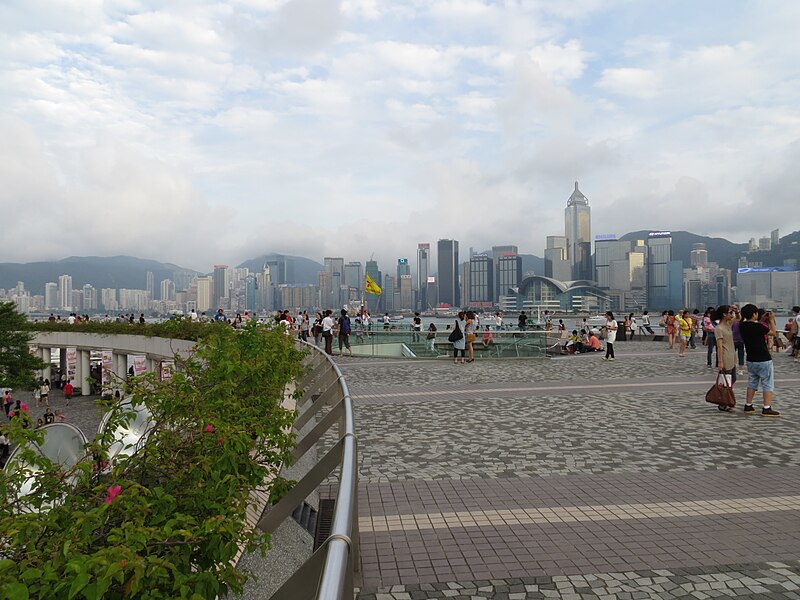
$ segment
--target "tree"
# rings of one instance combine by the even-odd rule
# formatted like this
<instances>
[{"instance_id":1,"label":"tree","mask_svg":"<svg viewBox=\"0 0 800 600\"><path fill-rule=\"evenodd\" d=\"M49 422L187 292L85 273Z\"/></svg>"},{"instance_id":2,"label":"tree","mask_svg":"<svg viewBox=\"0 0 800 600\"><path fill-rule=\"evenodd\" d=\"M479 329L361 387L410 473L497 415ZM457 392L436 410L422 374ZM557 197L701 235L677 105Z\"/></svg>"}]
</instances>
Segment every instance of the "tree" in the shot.
<instances>
[{"instance_id":1,"label":"tree","mask_svg":"<svg viewBox=\"0 0 800 600\"><path fill-rule=\"evenodd\" d=\"M2 302L0 306L0 387L31 389L36 385L35 372L43 367L44 363L37 357L30 353L29 344L32 339L32 334L26 330L27 322L25 316L16 311L16 305L12 302Z\"/></svg>"}]
</instances>

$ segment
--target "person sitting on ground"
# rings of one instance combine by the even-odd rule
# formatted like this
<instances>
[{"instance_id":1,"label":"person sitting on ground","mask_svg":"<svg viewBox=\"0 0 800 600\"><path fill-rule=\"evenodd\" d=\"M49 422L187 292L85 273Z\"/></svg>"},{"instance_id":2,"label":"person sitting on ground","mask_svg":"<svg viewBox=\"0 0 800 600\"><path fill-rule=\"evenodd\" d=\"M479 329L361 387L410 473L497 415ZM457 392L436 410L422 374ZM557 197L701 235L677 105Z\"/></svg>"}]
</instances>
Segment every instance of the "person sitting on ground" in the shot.
<instances>
[{"instance_id":1,"label":"person sitting on ground","mask_svg":"<svg viewBox=\"0 0 800 600\"><path fill-rule=\"evenodd\" d=\"M488 349L494 344L493 335L488 325L487 324L483 333L482 340L482 345L484 350Z\"/></svg>"},{"instance_id":2,"label":"person sitting on ground","mask_svg":"<svg viewBox=\"0 0 800 600\"><path fill-rule=\"evenodd\" d=\"M54 422L59 423L63 423L67 420L65 416L61 414L60 410L56 409L54 416Z\"/></svg>"},{"instance_id":3,"label":"person sitting on ground","mask_svg":"<svg viewBox=\"0 0 800 600\"><path fill-rule=\"evenodd\" d=\"M588 348L584 351L589 352L598 352L602 351L602 347L599 340L597 336L593 332L589 334L589 341Z\"/></svg>"},{"instance_id":4,"label":"person sitting on ground","mask_svg":"<svg viewBox=\"0 0 800 600\"><path fill-rule=\"evenodd\" d=\"M51 410L50 407L47 407L44 416L44 422L45 424L49 424L53 423L55 419L54 415Z\"/></svg>"}]
</instances>

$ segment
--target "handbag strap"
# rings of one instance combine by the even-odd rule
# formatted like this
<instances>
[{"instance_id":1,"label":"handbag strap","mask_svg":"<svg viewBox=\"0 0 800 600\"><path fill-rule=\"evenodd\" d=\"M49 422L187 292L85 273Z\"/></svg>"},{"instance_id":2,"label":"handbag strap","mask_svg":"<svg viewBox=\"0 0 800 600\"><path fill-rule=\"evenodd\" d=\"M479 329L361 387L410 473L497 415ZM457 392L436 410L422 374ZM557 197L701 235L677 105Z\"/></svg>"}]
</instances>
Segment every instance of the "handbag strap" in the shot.
<instances>
[{"instance_id":1,"label":"handbag strap","mask_svg":"<svg viewBox=\"0 0 800 600\"><path fill-rule=\"evenodd\" d=\"M727 375L721 372L718 372L716 381L716 385L722 385L723 387L730 388L731 386L728 382ZM720 379L722 379L722 384L720 384Z\"/></svg>"}]
</instances>

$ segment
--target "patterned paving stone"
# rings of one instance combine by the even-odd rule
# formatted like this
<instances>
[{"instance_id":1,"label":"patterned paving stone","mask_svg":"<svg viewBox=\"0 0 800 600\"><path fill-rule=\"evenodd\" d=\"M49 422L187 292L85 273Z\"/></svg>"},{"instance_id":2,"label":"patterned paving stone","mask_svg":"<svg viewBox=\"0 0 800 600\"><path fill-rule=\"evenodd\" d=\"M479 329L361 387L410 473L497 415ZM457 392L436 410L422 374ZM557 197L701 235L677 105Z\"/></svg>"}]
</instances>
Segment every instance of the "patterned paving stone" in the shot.
<instances>
[{"instance_id":1,"label":"patterned paving stone","mask_svg":"<svg viewBox=\"0 0 800 600\"><path fill-rule=\"evenodd\" d=\"M794 399L800 386L800 368L781 355L776 357L778 419L720 413L702 400L715 375L705 365L705 349L697 349L682 360L659 343L628 342L618 344L616 362L608 363L595 356L477 362L463 367L445 360L409 361L344 359L340 361L356 405L360 447L360 507L363 586L358 598L716 598L800 598L800 431Z\"/></svg>"}]
</instances>

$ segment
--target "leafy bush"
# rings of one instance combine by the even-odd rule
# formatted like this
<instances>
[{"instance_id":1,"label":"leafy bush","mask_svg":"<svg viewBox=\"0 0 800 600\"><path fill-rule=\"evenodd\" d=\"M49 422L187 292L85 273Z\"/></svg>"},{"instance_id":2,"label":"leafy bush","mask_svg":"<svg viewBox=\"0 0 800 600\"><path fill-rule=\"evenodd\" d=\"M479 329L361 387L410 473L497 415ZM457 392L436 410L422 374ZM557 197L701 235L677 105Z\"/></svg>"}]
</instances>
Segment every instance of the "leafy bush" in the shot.
<instances>
[{"instance_id":1,"label":"leafy bush","mask_svg":"<svg viewBox=\"0 0 800 600\"><path fill-rule=\"evenodd\" d=\"M145 405L152 413L155 424L142 448L102 469L112 440L98 435L89 445L85 458L70 473L27 450L24 459L40 468L33 493L22 501L15 493L24 474L18 472L0 476L0 597L13 599L36 598L212 598L227 592L241 592L246 575L236 570L231 563L240 546L249 551L266 550L269 537L246 526L246 509L251 491L264 486L265 477L276 474L292 449L293 437L289 430L295 413L280 407L287 385L301 374L302 353L282 329L270 329L253 324L238 332L228 327L208 327L191 360L181 363L170 381L159 381L155 373L133 379L128 389L132 406ZM9 437L17 444L42 440L43 432L24 428L21 419L9 425ZM118 425L130 417L130 410L114 405L112 423Z\"/></svg>"}]
</instances>

